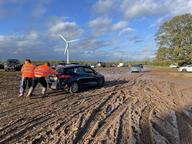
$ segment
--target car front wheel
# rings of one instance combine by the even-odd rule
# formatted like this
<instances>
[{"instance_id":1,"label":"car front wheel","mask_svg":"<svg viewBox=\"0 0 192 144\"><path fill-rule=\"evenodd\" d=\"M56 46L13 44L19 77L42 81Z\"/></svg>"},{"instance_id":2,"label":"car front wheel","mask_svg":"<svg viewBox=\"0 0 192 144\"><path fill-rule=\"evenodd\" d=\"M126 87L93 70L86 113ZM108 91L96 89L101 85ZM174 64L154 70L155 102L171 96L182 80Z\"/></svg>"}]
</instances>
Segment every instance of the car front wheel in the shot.
<instances>
[{"instance_id":1,"label":"car front wheel","mask_svg":"<svg viewBox=\"0 0 192 144\"><path fill-rule=\"evenodd\" d=\"M69 92L72 93L77 93L79 90L79 84L77 82L73 82L69 88Z\"/></svg>"},{"instance_id":2,"label":"car front wheel","mask_svg":"<svg viewBox=\"0 0 192 144\"><path fill-rule=\"evenodd\" d=\"M98 82L98 86L101 87L104 85L104 79L102 78L103 79L99 79Z\"/></svg>"}]
</instances>

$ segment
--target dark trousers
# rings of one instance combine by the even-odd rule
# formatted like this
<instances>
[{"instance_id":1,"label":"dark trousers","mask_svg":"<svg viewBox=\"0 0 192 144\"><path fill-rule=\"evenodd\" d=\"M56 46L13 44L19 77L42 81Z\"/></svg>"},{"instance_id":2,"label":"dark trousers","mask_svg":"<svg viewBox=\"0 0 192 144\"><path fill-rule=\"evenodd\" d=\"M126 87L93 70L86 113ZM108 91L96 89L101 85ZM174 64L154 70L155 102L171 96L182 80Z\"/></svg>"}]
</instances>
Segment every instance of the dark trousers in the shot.
<instances>
[{"instance_id":1,"label":"dark trousers","mask_svg":"<svg viewBox=\"0 0 192 144\"><path fill-rule=\"evenodd\" d=\"M32 78L24 77L21 78L20 87L20 93L23 94L24 93L26 88L28 87L29 89L32 85Z\"/></svg>"},{"instance_id":2,"label":"dark trousers","mask_svg":"<svg viewBox=\"0 0 192 144\"><path fill-rule=\"evenodd\" d=\"M47 82L45 78L46 77L35 77L32 84L32 87L35 88L39 82L44 88L47 88Z\"/></svg>"}]
</instances>

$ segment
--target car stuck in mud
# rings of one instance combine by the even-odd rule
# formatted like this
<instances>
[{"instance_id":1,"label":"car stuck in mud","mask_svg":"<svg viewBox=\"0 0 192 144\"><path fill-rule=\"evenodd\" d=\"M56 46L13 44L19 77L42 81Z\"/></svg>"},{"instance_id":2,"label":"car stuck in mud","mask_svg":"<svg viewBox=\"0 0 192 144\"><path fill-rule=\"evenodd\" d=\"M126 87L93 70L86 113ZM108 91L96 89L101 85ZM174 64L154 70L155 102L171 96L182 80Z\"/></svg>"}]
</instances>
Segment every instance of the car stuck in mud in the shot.
<instances>
[{"instance_id":1,"label":"car stuck in mud","mask_svg":"<svg viewBox=\"0 0 192 144\"><path fill-rule=\"evenodd\" d=\"M103 86L105 81L104 76L97 72L91 68L87 66L79 65L67 65L63 67L61 67L56 70L59 73L56 75L50 75L48 81L49 86L51 89L62 90L66 90L72 93L76 93L77 92L81 89L86 87L90 87L97 86L101 87Z\"/></svg>"}]
</instances>

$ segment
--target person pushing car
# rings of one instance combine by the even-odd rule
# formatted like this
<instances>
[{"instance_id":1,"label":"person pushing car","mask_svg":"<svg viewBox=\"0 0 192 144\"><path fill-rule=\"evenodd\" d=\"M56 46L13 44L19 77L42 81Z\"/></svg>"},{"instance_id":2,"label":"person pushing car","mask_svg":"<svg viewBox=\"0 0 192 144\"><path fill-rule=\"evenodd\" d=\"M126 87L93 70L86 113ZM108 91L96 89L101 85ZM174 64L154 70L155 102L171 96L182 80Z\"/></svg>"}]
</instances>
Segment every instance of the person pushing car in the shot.
<instances>
[{"instance_id":1,"label":"person pushing car","mask_svg":"<svg viewBox=\"0 0 192 144\"><path fill-rule=\"evenodd\" d=\"M47 87L47 83L46 78L47 78L49 74L57 74L57 72L50 68L50 63L48 62L42 65L37 66L34 70L34 78L32 84L32 86L31 86L27 95L27 96L31 96L34 90L38 83L40 83L41 84L43 88L42 89L42 95L45 96L46 96Z\"/></svg>"},{"instance_id":2,"label":"person pushing car","mask_svg":"<svg viewBox=\"0 0 192 144\"><path fill-rule=\"evenodd\" d=\"M34 70L35 66L32 64L30 59L26 59L23 66L22 65L21 72L22 77L21 75L20 89L19 91L20 91L19 97L23 96L27 86L28 86L29 89L32 85L32 80L34 76Z\"/></svg>"}]
</instances>

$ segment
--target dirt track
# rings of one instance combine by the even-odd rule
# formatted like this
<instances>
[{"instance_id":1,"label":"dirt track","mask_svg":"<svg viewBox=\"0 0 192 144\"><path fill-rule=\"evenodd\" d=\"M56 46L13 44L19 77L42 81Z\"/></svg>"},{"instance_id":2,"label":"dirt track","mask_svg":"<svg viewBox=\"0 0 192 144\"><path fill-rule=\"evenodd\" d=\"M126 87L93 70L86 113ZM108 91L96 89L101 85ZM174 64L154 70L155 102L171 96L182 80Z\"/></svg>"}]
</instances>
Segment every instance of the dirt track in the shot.
<instances>
[{"instance_id":1,"label":"dirt track","mask_svg":"<svg viewBox=\"0 0 192 144\"><path fill-rule=\"evenodd\" d=\"M154 70L146 72L134 74L130 74L125 68L109 68L97 70L106 75L106 83L103 88L91 89L75 94L67 94L61 91L49 91L49 96L45 98L41 98L37 96L32 98L18 98L18 92L19 74L12 72L6 73L0 71L0 143L51 143L96 143L94 144L103 143L118 143L126 144L130 143L149 144L153 143L162 144L170 143L171 144L188 144L192 143L192 78L171 77L164 71L160 71Z\"/></svg>"}]
</instances>

